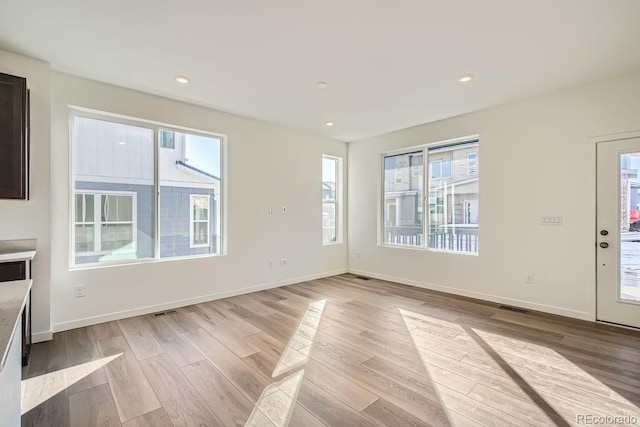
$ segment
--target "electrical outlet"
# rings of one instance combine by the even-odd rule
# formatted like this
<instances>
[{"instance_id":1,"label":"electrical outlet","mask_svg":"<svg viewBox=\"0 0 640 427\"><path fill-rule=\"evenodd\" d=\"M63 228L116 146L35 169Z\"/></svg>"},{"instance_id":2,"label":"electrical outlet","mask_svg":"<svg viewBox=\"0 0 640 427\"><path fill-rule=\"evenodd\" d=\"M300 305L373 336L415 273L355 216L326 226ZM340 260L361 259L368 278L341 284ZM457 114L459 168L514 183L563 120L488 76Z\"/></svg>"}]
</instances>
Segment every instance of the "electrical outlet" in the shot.
<instances>
[{"instance_id":1,"label":"electrical outlet","mask_svg":"<svg viewBox=\"0 0 640 427\"><path fill-rule=\"evenodd\" d=\"M356 252L355 254L355 258L357 259L361 259L361 254L360 252Z\"/></svg>"},{"instance_id":2,"label":"electrical outlet","mask_svg":"<svg viewBox=\"0 0 640 427\"><path fill-rule=\"evenodd\" d=\"M84 298L86 295L86 286L82 285L80 286L76 286L74 289L75 292L74 293L75 298Z\"/></svg>"},{"instance_id":3,"label":"electrical outlet","mask_svg":"<svg viewBox=\"0 0 640 427\"><path fill-rule=\"evenodd\" d=\"M285 258L281 258L280 261L280 267L286 267L287 265L287 259Z\"/></svg>"},{"instance_id":4,"label":"electrical outlet","mask_svg":"<svg viewBox=\"0 0 640 427\"><path fill-rule=\"evenodd\" d=\"M286 214L287 212L287 208L286 206L282 206L282 214Z\"/></svg>"},{"instance_id":5,"label":"electrical outlet","mask_svg":"<svg viewBox=\"0 0 640 427\"><path fill-rule=\"evenodd\" d=\"M534 274L532 273L525 273L524 278L524 283L527 284L533 284L534 282Z\"/></svg>"}]
</instances>

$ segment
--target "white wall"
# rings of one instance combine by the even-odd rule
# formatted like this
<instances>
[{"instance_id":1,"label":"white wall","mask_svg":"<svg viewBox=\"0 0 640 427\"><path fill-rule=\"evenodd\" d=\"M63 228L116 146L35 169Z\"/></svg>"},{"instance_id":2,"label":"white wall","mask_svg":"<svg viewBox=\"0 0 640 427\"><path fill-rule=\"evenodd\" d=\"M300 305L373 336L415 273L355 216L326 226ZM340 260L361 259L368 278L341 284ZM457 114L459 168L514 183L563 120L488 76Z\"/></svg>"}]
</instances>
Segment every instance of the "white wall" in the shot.
<instances>
[{"instance_id":1,"label":"white wall","mask_svg":"<svg viewBox=\"0 0 640 427\"><path fill-rule=\"evenodd\" d=\"M52 76L52 207L51 211L52 241L51 274L53 327L56 331L215 298L347 271L346 245L321 246L321 155L326 154L346 158L347 150L346 144L265 123L55 72ZM228 135L228 256L147 263L82 270L68 270L69 234L68 190L69 186L69 123L68 104ZM86 298L74 298L74 286L87 285ZM279 259L285 257L289 264L282 269L279 265ZM280 214L281 205L287 205L287 215ZM268 204L274 205L274 214L268 215ZM273 260L273 270L268 267L268 260Z\"/></svg>"},{"instance_id":2,"label":"white wall","mask_svg":"<svg viewBox=\"0 0 640 427\"><path fill-rule=\"evenodd\" d=\"M498 107L349 144L349 268L354 272L406 283L589 320L595 320L595 144L589 137L640 130L640 73L577 87ZM381 179L380 154L386 151L460 137L480 134L480 256L447 254L377 246ZM546 214L561 214L564 222L561 227L538 226L538 218ZM524 272L535 273L535 284L524 285Z\"/></svg>"},{"instance_id":3,"label":"white wall","mask_svg":"<svg viewBox=\"0 0 640 427\"><path fill-rule=\"evenodd\" d=\"M0 240L37 239L37 254L33 263L32 318L32 329L35 340L48 339L51 322L50 309L50 224L49 220L50 204L50 89L50 68L49 64L30 58L0 50L0 72L27 78L31 101L30 178L30 201L8 200L0 200Z\"/></svg>"}]
</instances>

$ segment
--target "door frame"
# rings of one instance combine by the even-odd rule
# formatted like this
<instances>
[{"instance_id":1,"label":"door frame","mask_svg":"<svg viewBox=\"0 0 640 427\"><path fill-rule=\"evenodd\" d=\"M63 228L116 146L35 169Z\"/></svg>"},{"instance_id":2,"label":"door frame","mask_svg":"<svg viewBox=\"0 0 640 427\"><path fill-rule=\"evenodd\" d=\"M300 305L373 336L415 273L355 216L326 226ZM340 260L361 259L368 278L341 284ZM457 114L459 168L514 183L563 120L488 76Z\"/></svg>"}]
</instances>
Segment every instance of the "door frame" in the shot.
<instances>
[{"instance_id":1,"label":"door frame","mask_svg":"<svg viewBox=\"0 0 640 427\"><path fill-rule=\"evenodd\" d=\"M587 304L591 313L591 319L596 322L601 323L598 319L597 285L597 235L598 231L597 216L597 181L598 177L597 164L597 144L631 139L640 138L640 130L603 135L588 138L589 152L589 159L593 175L589 185L589 195L590 199L589 204L592 208L588 210L589 221L588 222L589 226L587 231L592 237L591 241L593 242L590 253L592 269L590 269L590 274L592 278L593 287L587 290ZM624 328L627 326L617 324L615 326ZM612 323L606 322L602 324L613 325ZM626 327L636 330L637 328Z\"/></svg>"}]
</instances>

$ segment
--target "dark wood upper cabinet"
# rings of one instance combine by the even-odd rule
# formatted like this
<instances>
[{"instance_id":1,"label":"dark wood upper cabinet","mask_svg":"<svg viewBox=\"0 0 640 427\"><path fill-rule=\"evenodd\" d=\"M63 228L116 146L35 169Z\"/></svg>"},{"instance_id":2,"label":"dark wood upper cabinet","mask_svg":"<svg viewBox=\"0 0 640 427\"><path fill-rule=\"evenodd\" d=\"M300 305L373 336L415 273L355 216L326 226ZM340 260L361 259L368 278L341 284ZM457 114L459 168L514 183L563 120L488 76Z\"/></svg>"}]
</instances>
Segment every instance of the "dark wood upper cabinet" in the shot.
<instances>
[{"instance_id":1,"label":"dark wood upper cabinet","mask_svg":"<svg viewBox=\"0 0 640 427\"><path fill-rule=\"evenodd\" d=\"M29 133L29 97L27 87L27 82L25 78L0 73L0 199L28 199Z\"/></svg>"}]
</instances>

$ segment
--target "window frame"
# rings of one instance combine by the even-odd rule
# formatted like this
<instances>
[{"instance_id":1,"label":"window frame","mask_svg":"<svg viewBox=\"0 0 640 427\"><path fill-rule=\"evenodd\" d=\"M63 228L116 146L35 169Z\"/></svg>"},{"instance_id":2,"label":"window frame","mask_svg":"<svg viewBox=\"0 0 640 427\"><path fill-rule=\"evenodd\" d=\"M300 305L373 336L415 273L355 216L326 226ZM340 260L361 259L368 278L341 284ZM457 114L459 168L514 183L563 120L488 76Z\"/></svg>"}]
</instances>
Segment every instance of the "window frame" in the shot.
<instances>
[{"instance_id":1,"label":"window frame","mask_svg":"<svg viewBox=\"0 0 640 427\"><path fill-rule=\"evenodd\" d=\"M69 174L68 221L68 271L138 264L223 256L228 255L227 234L227 197L228 189L227 176L228 154L227 146L228 142L227 135L210 131L139 118L72 105L70 105L68 118L69 164L68 170ZM75 259L75 194L82 191L90 193L95 190L75 190L76 148L76 136L74 126L77 117L98 120L139 127L152 130L154 134L154 201L155 223L153 228L155 237L153 257L104 261L98 262L76 264ZM160 130L187 133L192 135L218 139L220 143L220 193L217 198L219 216L218 220L220 232L218 238L218 253L212 253L174 257L160 257L160 199ZM104 191L113 195L119 191ZM101 255L104 253L94 253L94 255Z\"/></svg>"},{"instance_id":2,"label":"window frame","mask_svg":"<svg viewBox=\"0 0 640 427\"><path fill-rule=\"evenodd\" d=\"M189 220L190 232L190 248L205 248L211 245L211 200L211 196L206 194L190 194L190 216ZM194 227L196 223L203 223L206 222L207 226L207 240L206 244L194 244L194 238L195 234L194 231ZM195 199L207 199L207 220L199 220L194 217L194 203Z\"/></svg>"},{"instance_id":3,"label":"window frame","mask_svg":"<svg viewBox=\"0 0 640 427\"><path fill-rule=\"evenodd\" d=\"M334 199L325 199L322 191L321 196L321 208L323 207L325 203L329 203L334 204L335 220L335 241L324 242L324 211L321 209L321 240L323 246L329 246L343 243L343 238L342 199L343 163L341 157L329 155L322 155L321 168L321 183L324 184L322 177L324 173L324 160L330 160L335 162L335 195Z\"/></svg>"},{"instance_id":4,"label":"window frame","mask_svg":"<svg viewBox=\"0 0 640 427\"><path fill-rule=\"evenodd\" d=\"M431 177L432 170L429 158L429 150L432 150L470 143L476 143L475 158L475 172L470 177L479 179L479 167L480 135L471 135L464 137L424 144L381 153L379 170L381 174L379 183L378 200L378 246L403 249L423 251L457 255L480 256L479 244L475 252L429 248L429 238L431 226L431 210L429 184L430 180L441 180L455 177L455 159L450 160L450 176ZM412 154L422 151L423 155L423 183L423 199L422 210L423 214L422 227L422 245L413 245L385 242L385 221L387 212L385 186L385 161L387 157ZM440 163L440 175L442 175L442 165L444 158L434 161ZM394 182L398 185L397 178L397 172L394 172ZM468 157L465 155L466 165L468 170ZM480 191L480 184L478 180L478 195ZM436 210L438 205L436 197ZM410 174L413 176L413 169Z\"/></svg>"}]
</instances>

